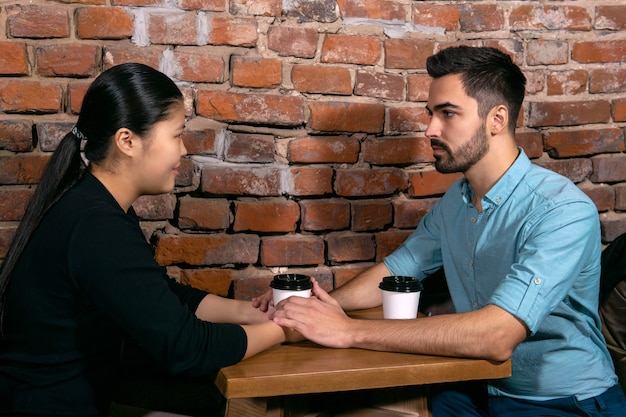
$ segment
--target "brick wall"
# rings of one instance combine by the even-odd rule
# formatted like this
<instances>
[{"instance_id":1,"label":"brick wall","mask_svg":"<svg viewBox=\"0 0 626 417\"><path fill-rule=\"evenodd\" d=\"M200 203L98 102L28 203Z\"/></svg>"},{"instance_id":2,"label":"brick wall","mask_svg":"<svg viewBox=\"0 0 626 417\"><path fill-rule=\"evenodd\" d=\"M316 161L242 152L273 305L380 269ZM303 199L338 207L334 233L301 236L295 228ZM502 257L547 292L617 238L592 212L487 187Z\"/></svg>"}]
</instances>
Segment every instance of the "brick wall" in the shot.
<instances>
[{"instance_id":1,"label":"brick wall","mask_svg":"<svg viewBox=\"0 0 626 417\"><path fill-rule=\"evenodd\" d=\"M626 157L624 139L626 120L626 5L620 1L589 0L549 2L507 1L313 0L34 0L1 3L0 14L0 253L2 257L49 154L75 121L86 87L103 69L129 60L145 63L161 70L177 80L186 97L188 124L184 140L189 151L174 194L143 198L135 204L159 262L183 282L221 294L247 298L262 291L272 274L284 270L304 272L318 277L327 289L340 285L393 250L412 230L457 175L441 175L432 169L432 155L423 133L428 120L424 107L429 79L424 70L426 56L455 43L496 46L512 54L529 79L527 99L519 121L518 142L536 163L568 176L595 201L600 213L604 244L626 231Z\"/></svg>"}]
</instances>

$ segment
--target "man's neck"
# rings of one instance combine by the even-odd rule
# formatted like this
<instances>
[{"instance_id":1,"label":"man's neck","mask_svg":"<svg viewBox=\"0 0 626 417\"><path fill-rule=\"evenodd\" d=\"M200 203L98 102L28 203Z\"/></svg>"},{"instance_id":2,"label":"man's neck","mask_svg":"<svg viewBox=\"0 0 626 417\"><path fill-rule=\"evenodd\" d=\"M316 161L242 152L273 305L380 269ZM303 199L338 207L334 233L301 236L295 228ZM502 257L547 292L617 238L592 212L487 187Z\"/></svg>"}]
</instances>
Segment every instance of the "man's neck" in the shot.
<instances>
[{"instance_id":1,"label":"man's neck","mask_svg":"<svg viewBox=\"0 0 626 417\"><path fill-rule=\"evenodd\" d=\"M498 181L512 165L519 155L519 150L512 141L513 146L503 146L499 148L490 148L490 151L477 163L464 173L465 176L473 190L474 194L472 202L479 212L482 210L482 199L486 194Z\"/></svg>"}]
</instances>

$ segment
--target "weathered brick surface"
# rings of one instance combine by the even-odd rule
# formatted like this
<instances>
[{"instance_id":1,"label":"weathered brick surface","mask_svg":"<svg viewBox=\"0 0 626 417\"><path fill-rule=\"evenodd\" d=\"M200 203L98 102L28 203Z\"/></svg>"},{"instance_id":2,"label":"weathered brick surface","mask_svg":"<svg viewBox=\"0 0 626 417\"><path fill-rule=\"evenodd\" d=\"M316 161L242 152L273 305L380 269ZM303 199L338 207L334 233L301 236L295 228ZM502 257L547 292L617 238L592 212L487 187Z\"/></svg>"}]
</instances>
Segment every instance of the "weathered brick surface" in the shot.
<instances>
[{"instance_id":1,"label":"weathered brick surface","mask_svg":"<svg viewBox=\"0 0 626 417\"><path fill-rule=\"evenodd\" d=\"M626 82L626 6L613 0L584 0L573 2L492 1L318 0L303 2L232 0L34 0L6 2L0 7L0 105L0 260L50 155L75 122L87 88L100 72L123 62L140 62L163 71L178 84L184 96L186 123L183 138L187 151L171 194L141 198L135 205L145 235L153 245L158 260L180 281L221 295L249 299L263 291L276 271L297 271L316 276L327 290L344 284L360 271L381 260L401 244L459 175L437 174L426 131L430 118L425 109L431 79L424 70L427 56L449 46L461 44L493 46L509 54L527 76L527 98L517 122L516 142L534 162L570 178L593 200L599 212L604 245L626 230Z\"/></svg>"}]
</instances>

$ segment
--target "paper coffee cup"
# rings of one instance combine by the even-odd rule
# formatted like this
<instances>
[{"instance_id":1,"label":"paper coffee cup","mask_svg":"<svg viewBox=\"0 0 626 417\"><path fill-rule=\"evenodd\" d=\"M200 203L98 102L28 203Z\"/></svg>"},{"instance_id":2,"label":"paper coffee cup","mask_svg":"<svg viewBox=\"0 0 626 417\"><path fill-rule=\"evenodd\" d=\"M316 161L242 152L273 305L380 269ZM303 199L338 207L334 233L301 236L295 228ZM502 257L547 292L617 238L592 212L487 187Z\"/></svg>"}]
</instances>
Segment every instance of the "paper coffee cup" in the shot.
<instances>
[{"instance_id":1,"label":"paper coffee cup","mask_svg":"<svg viewBox=\"0 0 626 417\"><path fill-rule=\"evenodd\" d=\"M382 292L383 306L383 314L385 319L415 319L417 315L422 287L421 283L417 278L401 276L389 276L383 278L379 286Z\"/></svg>"},{"instance_id":2,"label":"paper coffee cup","mask_svg":"<svg viewBox=\"0 0 626 417\"><path fill-rule=\"evenodd\" d=\"M282 300L291 296L297 296L307 298L311 296L312 283L309 276L301 274L281 274L275 276L270 284L273 294L274 305L277 305Z\"/></svg>"}]
</instances>

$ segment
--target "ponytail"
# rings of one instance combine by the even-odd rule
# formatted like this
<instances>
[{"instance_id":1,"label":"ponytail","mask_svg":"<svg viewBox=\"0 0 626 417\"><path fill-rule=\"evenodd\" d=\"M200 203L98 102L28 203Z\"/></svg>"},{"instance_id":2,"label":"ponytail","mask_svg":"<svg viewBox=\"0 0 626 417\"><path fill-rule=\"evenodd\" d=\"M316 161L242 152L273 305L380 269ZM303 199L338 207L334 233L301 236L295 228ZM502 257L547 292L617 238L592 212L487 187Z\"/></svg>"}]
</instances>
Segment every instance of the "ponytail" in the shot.
<instances>
[{"instance_id":1,"label":"ponytail","mask_svg":"<svg viewBox=\"0 0 626 417\"><path fill-rule=\"evenodd\" d=\"M80 179L83 174L85 166L80 153L81 138L84 137L76 126L61 141L48 162L37 187L27 207L10 246L4 261L0 267L0 332L2 332L6 294L12 272L31 237L44 215L49 209L68 189Z\"/></svg>"}]
</instances>

